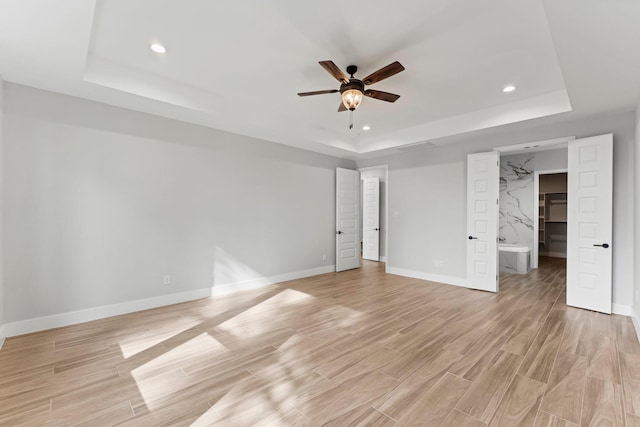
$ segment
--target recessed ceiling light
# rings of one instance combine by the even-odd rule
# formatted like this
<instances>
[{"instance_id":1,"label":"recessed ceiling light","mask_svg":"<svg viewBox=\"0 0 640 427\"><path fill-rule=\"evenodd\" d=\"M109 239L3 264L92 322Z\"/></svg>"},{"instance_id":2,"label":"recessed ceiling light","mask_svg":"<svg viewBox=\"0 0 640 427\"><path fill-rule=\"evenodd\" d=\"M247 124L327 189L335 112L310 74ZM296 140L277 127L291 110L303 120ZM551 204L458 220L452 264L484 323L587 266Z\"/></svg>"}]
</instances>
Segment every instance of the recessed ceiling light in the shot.
<instances>
[{"instance_id":1,"label":"recessed ceiling light","mask_svg":"<svg viewBox=\"0 0 640 427\"><path fill-rule=\"evenodd\" d=\"M512 92L516 90L516 87L512 85L508 85L503 88L503 92L506 93Z\"/></svg>"},{"instance_id":2,"label":"recessed ceiling light","mask_svg":"<svg viewBox=\"0 0 640 427\"><path fill-rule=\"evenodd\" d=\"M162 45L158 43L154 43L150 45L150 49L155 52L158 53L166 53L166 48Z\"/></svg>"},{"instance_id":3,"label":"recessed ceiling light","mask_svg":"<svg viewBox=\"0 0 640 427\"><path fill-rule=\"evenodd\" d=\"M372 128L368 125L365 125L361 128L365 131L367 131L371 129Z\"/></svg>"}]
</instances>

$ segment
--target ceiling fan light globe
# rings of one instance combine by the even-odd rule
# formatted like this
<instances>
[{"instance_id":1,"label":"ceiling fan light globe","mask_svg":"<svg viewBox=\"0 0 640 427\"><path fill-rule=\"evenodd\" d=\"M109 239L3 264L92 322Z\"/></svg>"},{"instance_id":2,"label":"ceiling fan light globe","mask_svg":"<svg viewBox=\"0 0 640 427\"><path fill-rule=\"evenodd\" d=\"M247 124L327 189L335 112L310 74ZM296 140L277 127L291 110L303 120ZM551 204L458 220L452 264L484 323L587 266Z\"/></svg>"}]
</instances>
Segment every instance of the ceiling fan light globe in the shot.
<instances>
[{"instance_id":1,"label":"ceiling fan light globe","mask_svg":"<svg viewBox=\"0 0 640 427\"><path fill-rule=\"evenodd\" d=\"M352 111L356 109L360 104L362 100L363 96L362 92L356 89L350 89L342 92L342 100L344 105L347 109Z\"/></svg>"}]
</instances>

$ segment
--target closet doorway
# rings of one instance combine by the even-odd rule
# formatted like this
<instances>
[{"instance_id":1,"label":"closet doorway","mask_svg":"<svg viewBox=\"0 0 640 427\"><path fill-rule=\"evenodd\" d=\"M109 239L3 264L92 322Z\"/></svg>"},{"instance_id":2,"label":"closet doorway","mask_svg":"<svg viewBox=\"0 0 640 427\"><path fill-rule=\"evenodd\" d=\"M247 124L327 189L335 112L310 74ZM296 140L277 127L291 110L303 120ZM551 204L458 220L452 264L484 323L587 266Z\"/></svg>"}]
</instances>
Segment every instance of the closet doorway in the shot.
<instances>
[{"instance_id":1,"label":"closet doorway","mask_svg":"<svg viewBox=\"0 0 640 427\"><path fill-rule=\"evenodd\" d=\"M534 194L536 206L537 217L534 223L534 240L531 267L537 269L539 256L546 256L566 259L567 255L567 208L568 180L567 169L536 171L534 177Z\"/></svg>"},{"instance_id":2,"label":"closet doorway","mask_svg":"<svg viewBox=\"0 0 640 427\"><path fill-rule=\"evenodd\" d=\"M362 249L361 256L366 259L383 262L387 262L387 242L388 236L387 229L388 169L388 165L380 165L359 169L361 181L361 198L360 221L361 227L359 232L360 240L360 244ZM377 197L373 194L369 194L368 189L375 185ZM372 206L372 202L377 205L377 210ZM372 213L374 209L378 213ZM371 245L377 245L372 249ZM379 183L374 184L375 180Z\"/></svg>"}]
</instances>

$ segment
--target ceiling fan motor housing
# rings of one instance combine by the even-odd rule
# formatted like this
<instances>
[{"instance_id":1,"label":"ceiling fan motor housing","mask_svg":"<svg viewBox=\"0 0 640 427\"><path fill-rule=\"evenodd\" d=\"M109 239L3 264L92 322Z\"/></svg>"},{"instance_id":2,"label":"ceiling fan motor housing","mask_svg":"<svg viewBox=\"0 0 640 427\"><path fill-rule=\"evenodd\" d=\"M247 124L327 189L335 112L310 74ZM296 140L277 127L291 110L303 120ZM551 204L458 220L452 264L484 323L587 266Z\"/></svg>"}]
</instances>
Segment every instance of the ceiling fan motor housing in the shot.
<instances>
[{"instance_id":1,"label":"ceiling fan motor housing","mask_svg":"<svg viewBox=\"0 0 640 427\"><path fill-rule=\"evenodd\" d=\"M349 82L341 84L340 88L340 92L341 94L349 90L358 90L363 93L364 93L364 83L360 80L353 78L351 78Z\"/></svg>"}]
</instances>

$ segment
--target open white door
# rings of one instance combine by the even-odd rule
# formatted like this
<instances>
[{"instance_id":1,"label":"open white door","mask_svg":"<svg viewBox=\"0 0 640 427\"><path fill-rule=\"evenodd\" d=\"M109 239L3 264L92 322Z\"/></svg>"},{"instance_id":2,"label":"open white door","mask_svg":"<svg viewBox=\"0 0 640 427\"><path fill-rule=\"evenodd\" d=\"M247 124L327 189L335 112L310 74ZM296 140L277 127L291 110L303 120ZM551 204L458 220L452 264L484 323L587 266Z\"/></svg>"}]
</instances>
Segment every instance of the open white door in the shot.
<instances>
[{"instance_id":1,"label":"open white door","mask_svg":"<svg viewBox=\"0 0 640 427\"><path fill-rule=\"evenodd\" d=\"M498 253L497 240L498 236L499 182L499 152L494 152L471 154L467 155L467 286L476 289L494 292L498 291Z\"/></svg>"},{"instance_id":2,"label":"open white door","mask_svg":"<svg viewBox=\"0 0 640 427\"><path fill-rule=\"evenodd\" d=\"M570 141L568 147L568 187L567 272L567 305L583 308L610 314L612 306L612 184L613 141L612 134Z\"/></svg>"},{"instance_id":3,"label":"open white door","mask_svg":"<svg viewBox=\"0 0 640 427\"><path fill-rule=\"evenodd\" d=\"M378 177L368 178L363 180L364 190L364 198L363 207L364 211L363 218L363 258L370 260L379 261L379 234L380 230L379 223L380 195L380 182Z\"/></svg>"},{"instance_id":4,"label":"open white door","mask_svg":"<svg viewBox=\"0 0 640 427\"><path fill-rule=\"evenodd\" d=\"M341 271L360 267L360 245L358 237L360 179L358 171L339 168L336 169L336 271Z\"/></svg>"}]
</instances>

